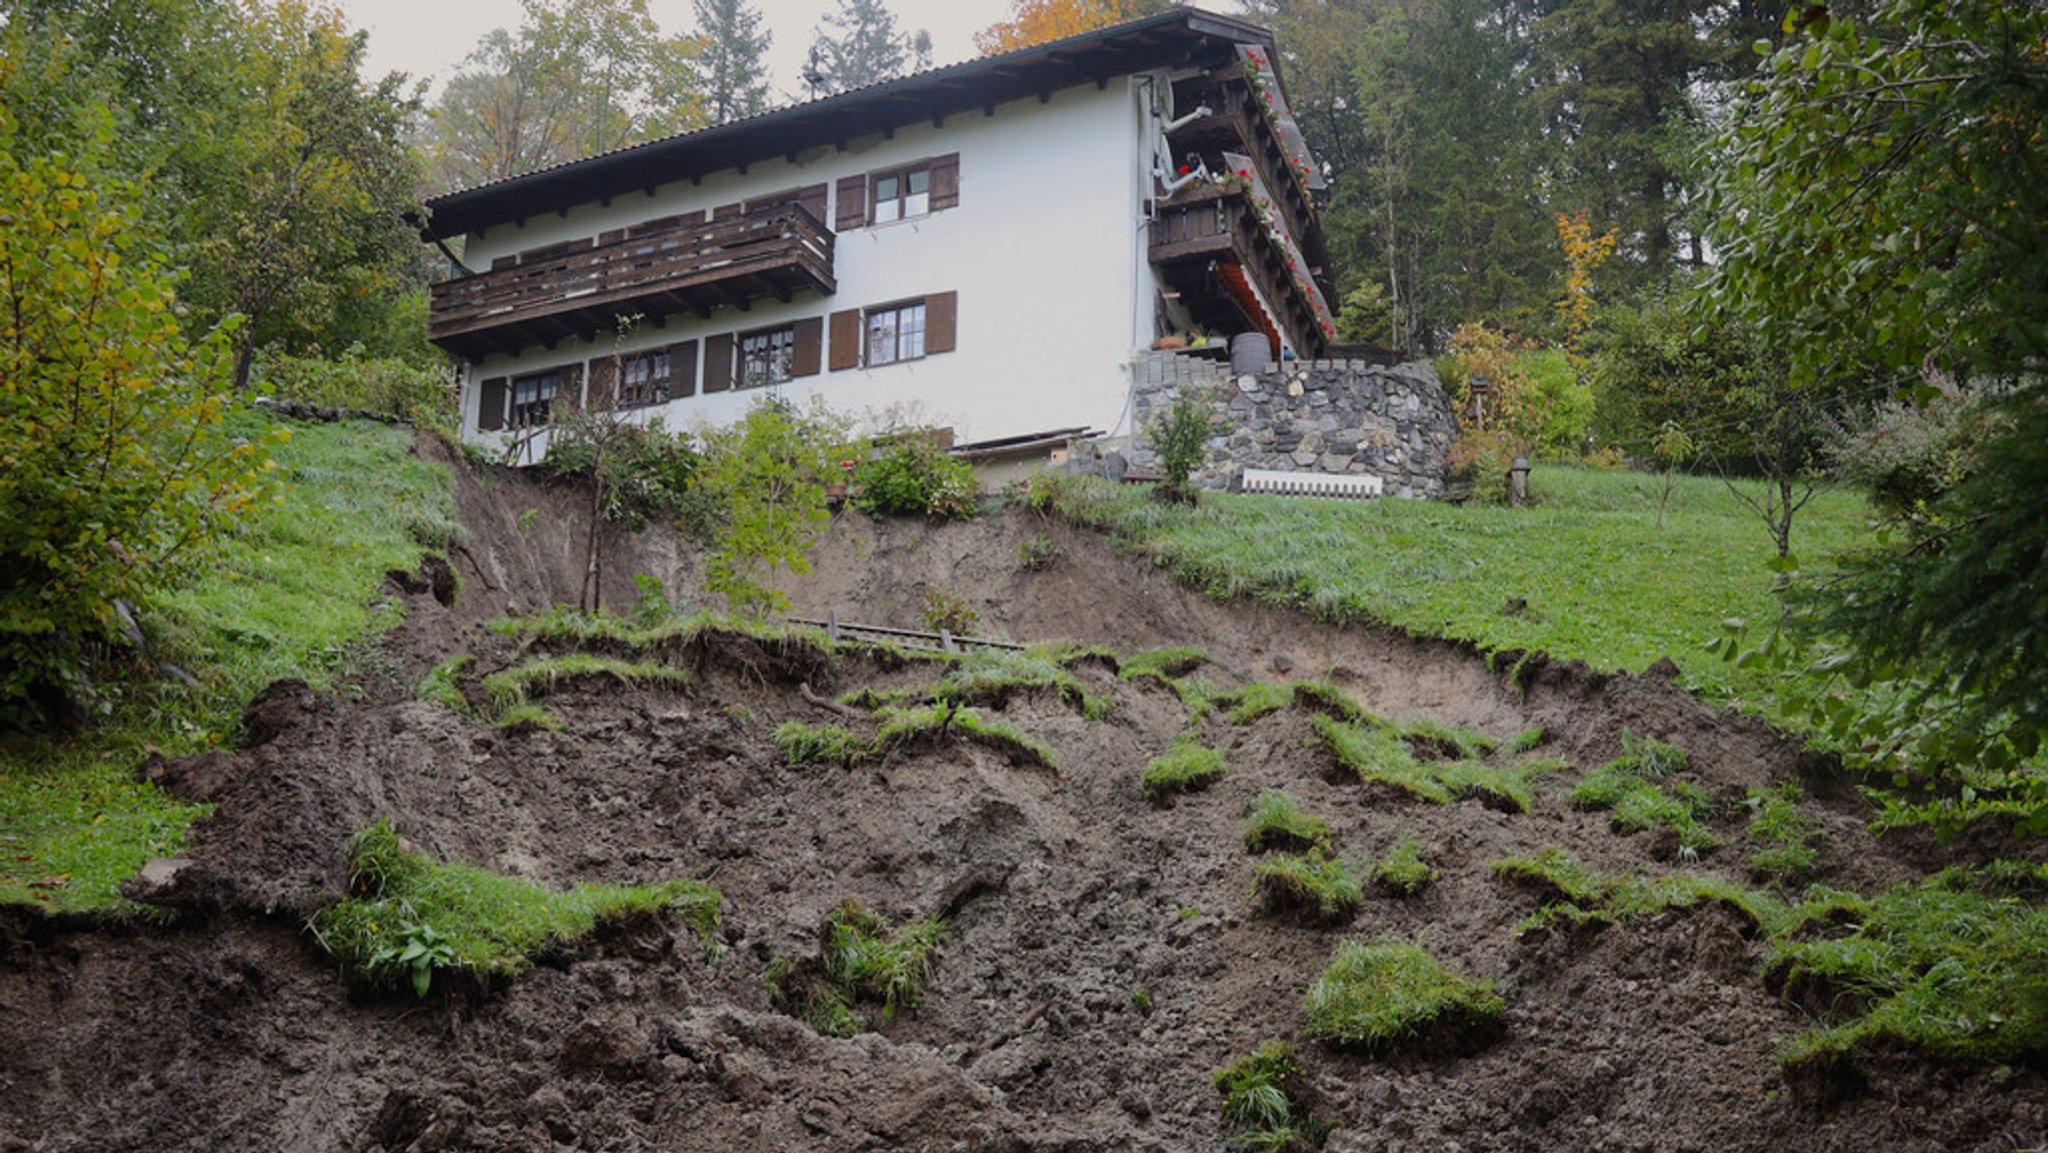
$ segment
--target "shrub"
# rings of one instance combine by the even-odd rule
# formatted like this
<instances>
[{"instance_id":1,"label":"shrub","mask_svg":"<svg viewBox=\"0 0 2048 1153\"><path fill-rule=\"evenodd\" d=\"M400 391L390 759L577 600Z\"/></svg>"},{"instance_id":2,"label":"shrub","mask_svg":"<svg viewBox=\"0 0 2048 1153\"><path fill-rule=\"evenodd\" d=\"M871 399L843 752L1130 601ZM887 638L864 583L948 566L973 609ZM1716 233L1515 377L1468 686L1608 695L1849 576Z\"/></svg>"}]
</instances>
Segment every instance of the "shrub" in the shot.
<instances>
[{"instance_id":1,"label":"shrub","mask_svg":"<svg viewBox=\"0 0 2048 1153\"><path fill-rule=\"evenodd\" d=\"M1017 547L1018 564L1027 571L1038 572L1051 568L1064 554L1062 547L1048 535L1041 533L1020 541Z\"/></svg>"},{"instance_id":2,"label":"shrub","mask_svg":"<svg viewBox=\"0 0 2048 1153\"><path fill-rule=\"evenodd\" d=\"M1161 491L1171 499L1191 503L1196 500L1196 491L1190 483L1191 474L1206 460L1208 440L1211 434L1211 421L1204 402L1184 389L1163 415L1154 421L1150 431L1159 462L1163 480Z\"/></svg>"},{"instance_id":3,"label":"shrub","mask_svg":"<svg viewBox=\"0 0 2048 1153\"><path fill-rule=\"evenodd\" d=\"M1505 1007L1488 982L1475 982L1447 970L1418 945L1389 938L1370 945L1345 941L1307 992L1305 1034L1333 1045L1379 1052L1432 1027L1475 1028L1497 1023Z\"/></svg>"},{"instance_id":4,"label":"shrub","mask_svg":"<svg viewBox=\"0 0 2048 1153\"><path fill-rule=\"evenodd\" d=\"M924 591L920 618L927 631L949 633L956 636L971 635L978 624L978 615L971 607L965 598L941 587L927 587Z\"/></svg>"},{"instance_id":5,"label":"shrub","mask_svg":"<svg viewBox=\"0 0 2048 1153\"><path fill-rule=\"evenodd\" d=\"M557 475L586 477L598 486L598 511L601 518L639 532L650 521L674 522L692 536L708 536L717 526L720 513L696 482L705 458L685 435L668 433L659 420L644 426L606 412L583 413L568 412L553 423L548 452L541 466Z\"/></svg>"},{"instance_id":6,"label":"shrub","mask_svg":"<svg viewBox=\"0 0 2048 1153\"><path fill-rule=\"evenodd\" d=\"M1203 745L1198 737L1192 734L1184 734L1175 740L1166 753L1150 762L1144 771L1142 780L1144 793L1149 799L1158 800L1172 793L1198 790L1206 787L1224 774L1226 767L1222 753Z\"/></svg>"},{"instance_id":7,"label":"shrub","mask_svg":"<svg viewBox=\"0 0 2048 1153\"><path fill-rule=\"evenodd\" d=\"M1253 802L1241 835L1247 851L1257 853L1272 848L1308 849L1317 846L1328 847L1331 831L1327 821L1303 810L1298 800L1283 790L1263 790Z\"/></svg>"},{"instance_id":8,"label":"shrub","mask_svg":"<svg viewBox=\"0 0 2048 1153\"><path fill-rule=\"evenodd\" d=\"M382 413L431 428L453 428L456 423L457 391L447 366L439 363L419 364L399 357L375 356L358 343L344 350L338 358L296 356L267 347L256 354L251 375L257 386L275 400Z\"/></svg>"},{"instance_id":9,"label":"shrub","mask_svg":"<svg viewBox=\"0 0 2048 1153\"><path fill-rule=\"evenodd\" d=\"M970 465L952 456L932 432L913 432L896 435L879 444L873 455L854 470L852 503L879 519L888 515L925 515L940 520L968 518L975 514L979 492L979 479Z\"/></svg>"}]
</instances>

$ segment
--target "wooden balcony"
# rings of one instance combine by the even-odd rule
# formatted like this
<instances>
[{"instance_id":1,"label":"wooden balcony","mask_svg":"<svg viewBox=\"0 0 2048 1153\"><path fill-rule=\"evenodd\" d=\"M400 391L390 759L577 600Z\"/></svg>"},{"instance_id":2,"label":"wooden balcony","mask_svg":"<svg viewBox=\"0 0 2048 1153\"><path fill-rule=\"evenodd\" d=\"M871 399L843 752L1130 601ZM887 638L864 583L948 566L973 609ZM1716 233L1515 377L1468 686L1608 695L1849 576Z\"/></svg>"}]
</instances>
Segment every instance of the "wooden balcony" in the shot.
<instances>
[{"instance_id":1,"label":"wooden balcony","mask_svg":"<svg viewBox=\"0 0 2048 1153\"><path fill-rule=\"evenodd\" d=\"M592 339L615 328L620 316L637 315L654 322L685 311L706 318L719 306L745 309L766 296L785 302L804 290L830 295L836 291L833 233L803 206L785 202L719 220L691 220L631 231L624 237L435 284L431 296L428 339L453 354L475 360L490 352L512 353L536 344L551 346L567 338Z\"/></svg>"},{"instance_id":2,"label":"wooden balcony","mask_svg":"<svg viewBox=\"0 0 2048 1153\"><path fill-rule=\"evenodd\" d=\"M1218 266L1236 266L1275 311L1285 339L1303 356L1317 355L1327 342L1313 306L1296 285L1287 267L1287 254L1266 234L1248 194L1244 190L1211 187L1183 191L1158 207L1149 237L1149 259L1169 289L1177 292L1197 323L1225 334L1265 327L1260 317L1249 315L1217 274Z\"/></svg>"}]
</instances>

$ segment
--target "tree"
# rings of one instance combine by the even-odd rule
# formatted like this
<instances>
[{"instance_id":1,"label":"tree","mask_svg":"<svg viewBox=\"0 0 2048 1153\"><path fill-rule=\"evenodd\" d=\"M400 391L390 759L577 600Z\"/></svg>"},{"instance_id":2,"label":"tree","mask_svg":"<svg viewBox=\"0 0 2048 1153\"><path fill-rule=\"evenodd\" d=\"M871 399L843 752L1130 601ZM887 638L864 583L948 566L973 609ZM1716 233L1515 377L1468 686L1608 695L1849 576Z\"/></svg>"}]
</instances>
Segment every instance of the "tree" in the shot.
<instances>
[{"instance_id":1,"label":"tree","mask_svg":"<svg viewBox=\"0 0 2048 1153\"><path fill-rule=\"evenodd\" d=\"M894 16L880 0L841 0L838 10L823 19L838 35L819 31L811 51L816 78L826 92L836 93L885 81L930 66L931 40L928 32L898 33Z\"/></svg>"},{"instance_id":2,"label":"tree","mask_svg":"<svg viewBox=\"0 0 2048 1153\"><path fill-rule=\"evenodd\" d=\"M733 611L754 617L787 608L787 596L767 583L779 568L800 574L809 572L808 549L830 518L825 485L844 476L840 466L848 439L844 422L821 406L802 414L775 396L757 401L739 423L707 434L704 461L697 474L700 487L721 507L723 517L704 581L706 590L724 595Z\"/></svg>"},{"instance_id":3,"label":"tree","mask_svg":"<svg viewBox=\"0 0 2048 1153\"><path fill-rule=\"evenodd\" d=\"M702 47L698 67L702 80L704 109L708 120L716 124L759 114L768 109L769 85L765 57L773 38L770 32L759 28L763 16L743 0L693 0Z\"/></svg>"},{"instance_id":4,"label":"tree","mask_svg":"<svg viewBox=\"0 0 2048 1153\"><path fill-rule=\"evenodd\" d=\"M118 173L115 122L103 93L75 90L90 81L53 56L37 57L21 28L0 29L0 202L10 206L0 220L0 558L0 720L21 723L66 716L91 697L88 645L122 636L122 607L173 581L227 521L255 506L268 466L258 446L226 436L231 324L192 344L183 333L164 245L144 228L145 186Z\"/></svg>"},{"instance_id":5,"label":"tree","mask_svg":"<svg viewBox=\"0 0 2048 1153\"><path fill-rule=\"evenodd\" d=\"M1011 0L1011 19L990 26L974 35L975 46L983 55L993 55L1075 35L1108 25L1161 11L1171 6L1166 0Z\"/></svg>"},{"instance_id":6,"label":"tree","mask_svg":"<svg viewBox=\"0 0 2048 1153\"><path fill-rule=\"evenodd\" d=\"M518 30L495 29L485 34L436 104L426 138L432 178L437 188L455 188L495 180L706 124L697 71L702 41L694 35L664 36L650 13L647 0L522 0L523 18Z\"/></svg>"},{"instance_id":7,"label":"tree","mask_svg":"<svg viewBox=\"0 0 2048 1153\"><path fill-rule=\"evenodd\" d=\"M1998 393L2003 423L1979 449L1977 469L1931 503L1933 515L1898 523L1892 543L1869 551L1807 597L1816 627L1847 640L1836 667L1860 679L1897 683L1904 703L1869 721L1850 743L1868 740L1878 763L1918 764L1942 781L1971 780L1979 798L2010 788L2038 815L2048 811L2048 783L2028 772L1997 780L1979 775L2034 755L2048 730L2048 600L2040 586L2048 539L2040 498L2048 467L2048 188L2038 158L2048 131L2048 7L1987 1L1872 0L1857 21L1817 4L1794 10L1787 44L1771 52L1715 145L1714 244L1723 257L1708 281L1720 311L1785 351L1791 380L1802 387L1840 378L1839 357L1846 348L1877 368L1872 379L1917 393L1929 372Z\"/></svg>"}]
</instances>

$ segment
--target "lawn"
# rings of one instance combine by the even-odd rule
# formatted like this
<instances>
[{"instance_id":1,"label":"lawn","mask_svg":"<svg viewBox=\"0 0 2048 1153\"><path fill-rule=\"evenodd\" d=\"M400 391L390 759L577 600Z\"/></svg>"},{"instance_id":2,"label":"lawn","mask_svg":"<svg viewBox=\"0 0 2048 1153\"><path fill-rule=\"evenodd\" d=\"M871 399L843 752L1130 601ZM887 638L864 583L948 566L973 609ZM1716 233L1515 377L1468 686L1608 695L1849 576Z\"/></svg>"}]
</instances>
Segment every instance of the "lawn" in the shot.
<instances>
[{"instance_id":1,"label":"lawn","mask_svg":"<svg viewBox=\"0 0 2048 1153\"><path fill-rule=\"evenodd\" d=\"M0 745L0 902L27 902L50 910L136 912L116 888L150 858L178 852L187 826L207 810L178 802L135 778L135 769L152 751L175 757L232 742L241 710L254 694L277 677L296 676L326 688L365 652L358 646L398 621L398 604L382 591L385 571L416 566L423 547L442 545L454 530L454 507L446 473L412 456L412 431L365 421L291 426L292 439L273 450L286 480L281 502L222 540L198 581L162 596L146 619L157 660L174 662L197 682L189 687L168 679L107 695L108 715L81 739L16 741ZM250 435L268 432L270 418L246 414Z\"/></svg>"},{"instance_id":2,"label":"lawn","mask_svg":"<svg viewBox=\"0 0 2048 1153\"><path fill-rule=\"evenodd\" d=\"M1296 605L1328 621L1380 621L1414 635L1470 641L1486 652L1539 651L1607 670L1638 672L1666 655L1679 664L1686 687L1712 701L1751 705L1769 685L1764 675L1737 669L1702 650L1730 617L1765 623L1776 615L1772 545L1760 519L1716 479L1681 477L1658 526L1659 477L1635 473L1540 465L1532 475L1533 506L1520 508L1392 500L1360 502L1206 494L1196 509L1157 503L1142 489L1069 478L1040 488L1045 500L1073 519L1109 530L1214 595L1254 597ZM1824 490L1796 519L1792 546L1808 565L1869 540L1867 504L1853 492Z\"/></svg>"}]
</instances>

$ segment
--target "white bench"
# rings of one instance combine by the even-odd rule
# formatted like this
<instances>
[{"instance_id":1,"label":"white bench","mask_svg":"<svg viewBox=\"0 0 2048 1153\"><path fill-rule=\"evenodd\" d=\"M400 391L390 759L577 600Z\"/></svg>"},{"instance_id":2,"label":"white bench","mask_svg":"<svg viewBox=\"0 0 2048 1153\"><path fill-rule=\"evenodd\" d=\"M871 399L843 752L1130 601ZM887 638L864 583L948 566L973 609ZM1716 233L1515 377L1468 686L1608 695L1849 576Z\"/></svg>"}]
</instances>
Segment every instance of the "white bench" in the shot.
<instances>
[{"instance_id":1,"label":"white bench","mask_svg":"<svg viewBox=\"0 0 2048 1153\"><path fill-rule=\"evenodd\" d=\"M1369 474L1334 474L1255 469L1248 468L1243 471L1241 489L1245 493L1323 497L1345 499L1369 499L1382 496L1384 481L1380 476Z\"/></svg>"}]
</instances>

